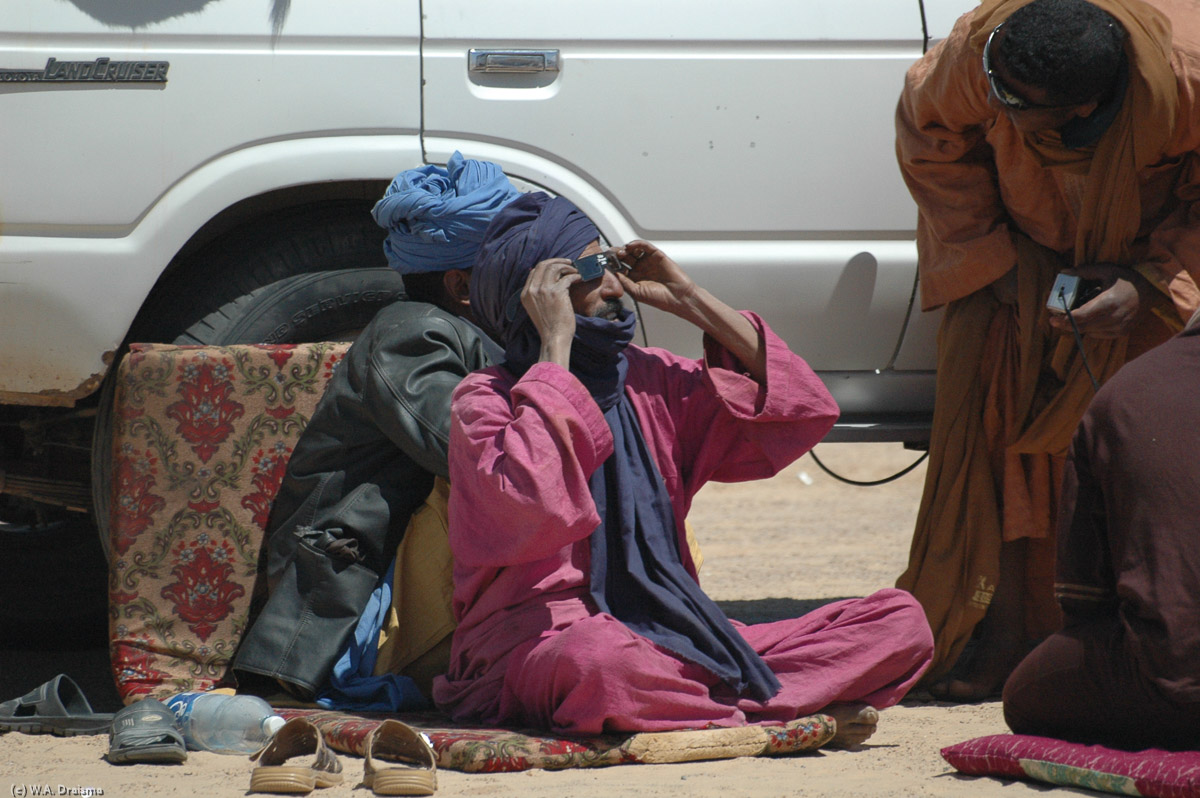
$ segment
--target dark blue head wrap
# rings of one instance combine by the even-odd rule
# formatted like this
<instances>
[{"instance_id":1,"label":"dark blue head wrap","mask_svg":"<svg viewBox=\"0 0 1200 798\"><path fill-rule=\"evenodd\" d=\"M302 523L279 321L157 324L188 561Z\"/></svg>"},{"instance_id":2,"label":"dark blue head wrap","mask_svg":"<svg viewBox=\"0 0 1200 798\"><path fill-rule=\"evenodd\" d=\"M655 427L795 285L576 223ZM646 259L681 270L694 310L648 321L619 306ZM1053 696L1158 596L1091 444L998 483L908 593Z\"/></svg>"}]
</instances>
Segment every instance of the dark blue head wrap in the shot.
<instances>
[{"instance_id":1,"label":"dark blue head wrap","mask_svg":"<svg viewBox=\"0 0 1200 798\"><path fill-rule=\"evenodd\" d=\"M470 301L474 315L501 345L507 346L522 330L531 331L536 341L536 334L522 305L511 321L506 316L507 305L512 296L520 293L531 270L541 261L552 258L576 259L589 244L599 238L598 230L583 212L567 199L536 192L525 194L514 200L495 216L483 236L483 241L478 250L470 287Z\"/></svg>"},{"instance_id":2,"label":"dark blue head wrap","mask_svg":"<svg viewBox=\"0 0 1200 798\"><path fill-rule=\"evenodd\" d=\"M670 495L646 444L636 413L623 388L628 364L625 352L633 336L635 317L626 309L616 321L578 316L569 365L601 409L613 436L614 452L589 478L589 485L601 522L590 538L590 594L598 610L613 615L631 629L686 660L709 670L739 693L764 702L780 689L776 676L683 567ZM511 320L506 311L511 297L521 291L529 273L538 262L555 257L576 258L599 233L582 212L567 200L539 193L523 195L496 215L479 250L469 289L473 312L505 348L505 368L519 377L539 359L540 338L522 305Z\"/></svg>"},{"instance_id":3,"label":"dark blue head wrap","mask_svg":"<svg viewBox=\"0 0 1200 798\"><path fill-rule=\"evenodd\" d=\"M456 151L448 162L446 170L433 164L398 174L371 212L375 222L389 231L383 247L390 266L403 274L471 268L484 233L496 213L520 194L497 165L490 162L465 159Z\"/></svg>"}]
</instances>

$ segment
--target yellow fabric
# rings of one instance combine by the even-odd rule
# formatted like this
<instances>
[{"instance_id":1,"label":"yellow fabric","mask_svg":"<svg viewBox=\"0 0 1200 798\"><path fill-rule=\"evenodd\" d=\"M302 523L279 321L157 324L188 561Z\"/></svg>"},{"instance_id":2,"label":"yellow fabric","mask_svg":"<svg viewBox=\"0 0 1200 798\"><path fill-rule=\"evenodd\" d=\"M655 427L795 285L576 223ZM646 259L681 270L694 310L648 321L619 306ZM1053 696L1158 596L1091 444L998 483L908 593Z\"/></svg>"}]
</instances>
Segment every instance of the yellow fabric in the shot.
<instances>
[{"instance_id":1,"label":"yellow fabric","mask_svg":"<svg viewBox=\"0 0 1200 798\"><path fill-rule=\"evenodd\" d=\"M685 519L685 528L686 538L697 575L700 573L703 563L703 554L699 543L695 535L694 530L690 523Z\"/></svg>"},{"instance_id":2,"label":"yellow fabric","mask_svg":"<svg viewBox=\"0 0 1200 798\"><path fill-rule=\"evenodd\" d=\"M1093 391L1072 337L1051 332L1044 303L1056 272L1072 265L1101 262L1133 265L1148 249L1133 246L1144 221L1140 170L1163 159L1177 135L1178 90L1171 62L1171 25L1163 14L1139 0L1091 0L1118 19L1130 33L1131 81L1121 113L1092 152L1064 149L1056 134L1020 136L1004 116L986 109L987 83L978 58L990 30L1029 0L989 0L961 21L943 47L913 68L897 112L898 150L904 175L922 209L919 224L923 305L947 307L939 335L938 378L929 467L908 566L896 585L913 593L924 606L935 634L935 661L925 680L937 680L953 665L989 605L998 580L1000 543L1025 537L1037 539L1026 585L1026 614L1034 635L1051 631L1059 620L1052 594L1052 544L1063 455ZM1170 262L1166 274L1149 270L1163 299L1143 305L1130 335L1115 339L1084 339L1087 358L1098 381L1107 380L1126 360L1172 335L1198 303L1194 277L1180 261ZM1001 305L987 287L1016 265L1017 305ZM975 129L965 120L995 118L989 130ZM1012 216L1035 240L1004 221Z\"/></svg>"},{"instance_id":3,"label":"yellow fabric","mask_svg":"<svg viewBox=\"0 0 1200 798\"><path fill-rule=\"evenodd\" d=\"M381 629L375 674L401 673L452 633L456 625L452 610L453 582L453 563L447 538L447 506L450 485L443 479L438 477L428 498L413 515L397 551L393 579L392 606ZM444 672L448 663L448 652L439 672Z\"/></svg>"}]
</instances>

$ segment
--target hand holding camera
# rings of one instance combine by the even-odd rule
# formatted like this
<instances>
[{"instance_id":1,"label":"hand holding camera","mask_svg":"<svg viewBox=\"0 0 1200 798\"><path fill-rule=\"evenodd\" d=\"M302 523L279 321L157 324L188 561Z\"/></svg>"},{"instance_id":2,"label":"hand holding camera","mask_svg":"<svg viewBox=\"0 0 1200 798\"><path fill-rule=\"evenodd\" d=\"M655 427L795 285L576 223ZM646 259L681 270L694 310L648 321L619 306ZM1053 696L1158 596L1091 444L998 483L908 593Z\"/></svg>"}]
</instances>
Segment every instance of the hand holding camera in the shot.
<instances>
[{"instance_id":1,"label":"hand holding camera","mask_svg":"<svg viewBox=\"0 0 1200 798\"><path fill-rule=\"evenodd\" d=\"M1085 265L1061 272L1055 282L1047 299L1047 307L1051 310L1049 324L1056 329L1070 332L1072 319L1081 334L1097 338L1114 338L1127 333L1137 314L1141 302L1136 273L1133 269L1106 263ZM1066 316L1069 308L1071 319Z\"/></svg>"},{"instance_id":2,"label":"hand holding camera","mask_svg":"<svg viewBox=\"0 0 1200 798\"><path fill-rule=\"evenodd\" d=\"M612 251L627 269L617 273L625 291L638 301L660 310L680 315L683 306L693 295L696 289L695 283L677 264L655 245L642 240L634 240Z\"/></svg>"},{"instance_id":3,"label":"hand holding camera","mask_svg":"<svg viewBox=\"0 0 1200 798\"><path fill-rule=\"evenodd\" d=\"M1104 290L1098 281L1086 280L1078 275L1065 272L1060 272L1056 277L1046 304L1047 308L1054 313L1065 313L1069 311L1075 311L1100 294Z\"/></svg>"}]
</instances>

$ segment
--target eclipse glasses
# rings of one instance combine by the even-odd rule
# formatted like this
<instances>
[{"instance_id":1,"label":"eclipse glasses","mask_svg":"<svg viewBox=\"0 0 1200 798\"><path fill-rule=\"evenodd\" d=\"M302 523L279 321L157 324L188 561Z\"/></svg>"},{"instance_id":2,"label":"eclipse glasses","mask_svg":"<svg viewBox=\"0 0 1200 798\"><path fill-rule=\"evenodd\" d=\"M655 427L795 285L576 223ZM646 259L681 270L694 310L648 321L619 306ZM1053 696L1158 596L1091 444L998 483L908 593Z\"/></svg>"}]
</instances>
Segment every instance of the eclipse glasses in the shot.
<instances>
[{"instance_id":1,"label":"eclipse glasses","mask_svg":"<svg viewBox=\"0 0 1200 798\"><path fill-rule=\"evenodd\" d=\"M582 281L586 282L602 277L605 271L611 271L615 273L628 273L631 269L617 258L611 250L582 257L572 262L572 266L580 275ZM522 292L518 291L511 297L506 306L506 317L510 322L514 320L521 305L520 296Z\"/></svg>"}]
</instances>

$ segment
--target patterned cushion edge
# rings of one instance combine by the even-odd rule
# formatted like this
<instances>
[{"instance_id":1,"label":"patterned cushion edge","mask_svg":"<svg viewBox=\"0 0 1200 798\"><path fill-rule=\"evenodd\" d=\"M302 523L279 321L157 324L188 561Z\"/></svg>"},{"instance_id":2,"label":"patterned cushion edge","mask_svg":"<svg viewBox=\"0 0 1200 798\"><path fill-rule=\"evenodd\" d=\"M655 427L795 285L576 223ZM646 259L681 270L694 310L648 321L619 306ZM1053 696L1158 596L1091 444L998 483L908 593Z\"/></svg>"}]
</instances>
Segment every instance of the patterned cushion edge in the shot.
<instances>
[{"instance_id":1,"label":"patterned cushion edge","mask_svg":"<svg viewBox=\"0 0 1200 798\"><path fill-rule=\"evenodd\" d=\"M606 735L588 738L557 737L541 731L487 728L460 724L448 728L448 718L437 713L405 714L402 720L430 737L440 768L468 772L509 772L537 769L551 770L636 763L731 758L737 756L775 756L817 749L834 735L833 720L823 714L806 717L781 725L623 735ZM307 709L278 709L283 717L305 716L321 729L331 749L362 757L369 734L387 715L357 715L334 711ZM747 749L744 745L711 745L714 732L756 733L757 745ZM670 737L676 738L669 746L661 744ZM648 737L660 744L645 746ZM648 750L653 752L652 758L645 757Z\"/></svg>"},{"instance_id":2,"label":"patterned cushion edge","mask_svg":"<svg viewBox=\"0 0 1200 798\"><path fill-rule=\"evenodd\" d=\"M997 776L1004 778L1021 778L1053 784L1127 795L1140 795L1155 798L1200 798L1200 752L1171 752L1154 749L1137 752L1131 752L1028 735L1001 734L977 738L941 749L941 755L950 765L966 775Z\"/></svg>"}]
</instances>

